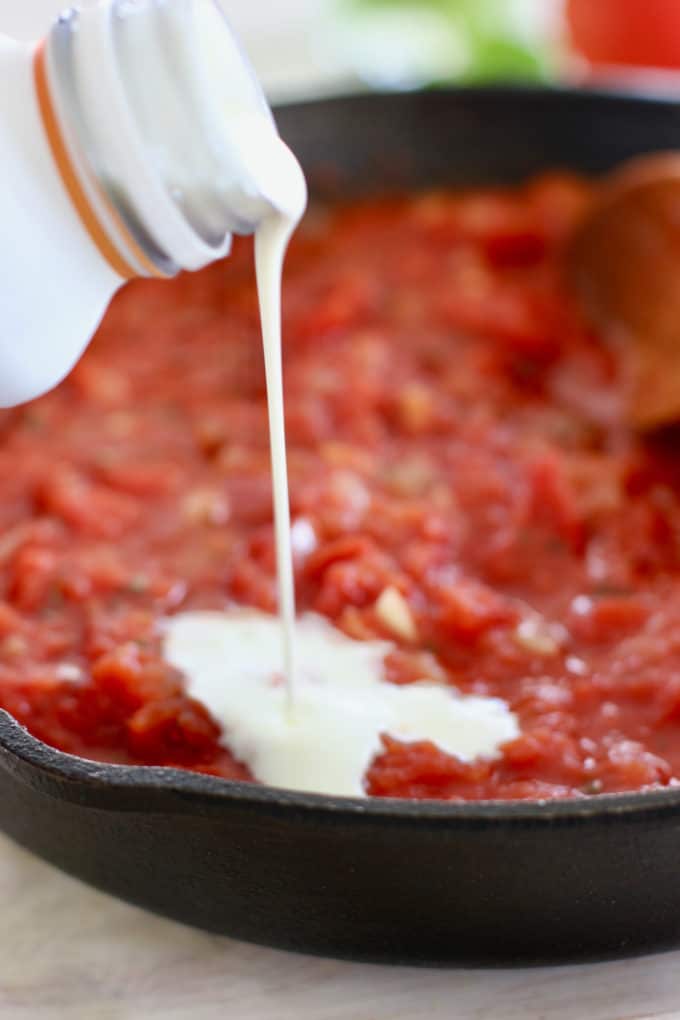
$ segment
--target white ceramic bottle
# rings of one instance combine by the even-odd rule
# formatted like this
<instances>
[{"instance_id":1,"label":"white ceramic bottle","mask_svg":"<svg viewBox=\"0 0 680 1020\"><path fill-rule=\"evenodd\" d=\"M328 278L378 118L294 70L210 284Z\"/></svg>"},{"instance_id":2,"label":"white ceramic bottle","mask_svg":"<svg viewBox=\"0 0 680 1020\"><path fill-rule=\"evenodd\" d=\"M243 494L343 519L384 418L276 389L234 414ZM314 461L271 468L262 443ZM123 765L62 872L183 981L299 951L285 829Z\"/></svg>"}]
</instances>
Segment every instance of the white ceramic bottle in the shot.
<instances>
[{"instance_id":1,"label":"white ceramic bottle","mask_svg":"<svg viewBox=\"0 0 680 1020\"><path fill-rule=\"evenodd\" d=\"M70 371L91 338L113 294L128 279L138 276L170 277L182 269L196 270L229 253L232 233L253 233L264 219L276 212L286 213L287 192L276 169L289 158L259 86L215 0L103 0L97 7L64 13L43 42L29 46L0 37L0 349L0 406L11 406L38 396L57 384Z\"/></svg>"}]
</instances>

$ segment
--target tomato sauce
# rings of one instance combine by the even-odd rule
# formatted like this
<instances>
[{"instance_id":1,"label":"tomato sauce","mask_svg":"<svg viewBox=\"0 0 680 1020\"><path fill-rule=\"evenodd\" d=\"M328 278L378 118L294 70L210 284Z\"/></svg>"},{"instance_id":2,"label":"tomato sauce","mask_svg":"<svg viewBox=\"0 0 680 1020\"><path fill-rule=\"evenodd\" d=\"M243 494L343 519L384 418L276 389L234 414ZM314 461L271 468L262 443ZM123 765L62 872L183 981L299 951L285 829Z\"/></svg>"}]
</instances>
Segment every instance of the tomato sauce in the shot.
<instances>
[{"instance_id":1,"label":"tomato sauce","mask_svg":"<svg viewBox=\"0 0 680 1020\"><path fill-rule=\"evenodd\" d=\"M295 558L299 609L322 613L353 638L394 638L388 678L398 684L428 678L508 701L523 731L495 760L464 764L427 744L407 745L387 738L366 779L371 796L462 800L566 797L664 786L680 778L680 458L671 436L642 441L624 426L622 371L614 356L583 322L563 282L560 253L571 226L592 198L590 186L566 176L549 176L514 191L440 192L313 211L293 245L286 272L284 345L292 510L306 537ZM176 766L246 780L249 773L221 744L221 731L204 707L187 696L182 678L163 661L159 624L168 613L241 604L277 611L266 400L251 246L243 242L228 263L172 283L134 283L117 299L87 356L57 392L0 418L0 703L39 738L59 749L99 760ZM404 595L416 632L396 639L374 607L388 587Z\"/></svg>"}]
</instances>

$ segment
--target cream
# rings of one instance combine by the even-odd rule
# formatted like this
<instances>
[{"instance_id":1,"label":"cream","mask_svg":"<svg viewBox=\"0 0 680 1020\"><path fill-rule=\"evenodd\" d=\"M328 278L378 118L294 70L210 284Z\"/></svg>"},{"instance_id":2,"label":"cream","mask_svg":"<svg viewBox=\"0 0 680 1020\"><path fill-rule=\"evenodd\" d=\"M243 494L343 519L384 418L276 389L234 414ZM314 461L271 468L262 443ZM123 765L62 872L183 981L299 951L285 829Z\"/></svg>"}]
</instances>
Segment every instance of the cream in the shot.
<instances>
[{"instance_id":1,"label":"cream","mask_svg":"<svg viewBox=\"0 0 680 1020\"><path fill-rule=\"evenodd\" d=\"M204 704L223 727L224 742L261 782L273 786L336 795L363 796L365 773L380 750L382 733L405 742L431 741L444 751L465 761L496 755L501 745L519 734L516 718L502 701L487 697L463 696L453 688L428 682L396 687L384 678L384 659L393 646L383 641L359 642L350 639L321 617L309 614L296 621L295 632L297 667L294 704L289 703L281 667L278 618L255 611L237 610L226 612L195 612L178 615L165 623L165 657L186 675L189 693Z\"/></svg>"},{"instance_id":2,"label":"cream","mask_svg":"<svg viewBox=\"0 0 680 1020\"><path fill-rule=\"evenodd\" d=\"M306 208L307 192L304 176L294 156L278 138L272 142L270 134L264 134L264 149L260 154L263 192L276 195L276 211L269 214L258 228L255 245L258 292L261 314L268 403L273 486L279 608L281 631L282 660L289 703L293 703L296 673L294 628L296 616L292 541L286 449L282 363L282 329L281 296L283 263L289 241ZM272 176L272 182L266 182L266 172Z\"/></svg>"}]
</instances>

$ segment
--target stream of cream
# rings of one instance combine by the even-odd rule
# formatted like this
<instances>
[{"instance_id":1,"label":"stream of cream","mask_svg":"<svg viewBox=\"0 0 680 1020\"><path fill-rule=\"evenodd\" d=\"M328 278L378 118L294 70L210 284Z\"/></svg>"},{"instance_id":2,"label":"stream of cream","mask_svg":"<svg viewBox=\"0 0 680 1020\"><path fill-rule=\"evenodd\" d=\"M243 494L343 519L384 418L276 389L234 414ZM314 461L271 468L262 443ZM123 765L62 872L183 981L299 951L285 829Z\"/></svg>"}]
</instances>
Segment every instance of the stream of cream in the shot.
<instances>
[{"instance_id":1,"label":"stream of cream","mask_svg":"<svg viewBox=\"0 0 680 1020\"><path fill-rule=\"evenodd\" d=\"M296 620L292 540L286 448L282 356L281 276L288 243L306 207L306 185L298 162L279 139L273 146L264 134L259 164L277 195L276 210L265 217L255 237L256 269L262 327L269 414L279 606L279 617L251 610L185 613L166 622L165 656L186 675L190 694L205 704L222 726L225 744L249 767L256 778L269 785L339 795L363 795L366 771L382 746L384 733L403 741L430 741L463 761L496 754L501 745L519 734L516 718L502 701L491 698L462 696L453 688L428 682L397 686L385 680L384 658L394 646L388 642L351 640L321 617L308 614Z\"/></svg>"},{"instance_id":2,"label":"stream of cream","mask_svg":"<svg viewBox=\"0 0 680 1020\"><path fill-rule=\"evenodd\" d=\"M262 328L268 401L274 509L277 573L283 659L283 671L286 683L288 707L291 711L294 705L296 678L296 661L295 624L296 612L286 445L282 359L282 325L281 298L283 265L287 246L297 222L292 216L280 214L269 217L259 228L256 238L256 268Z\"/></svg>"}]
</instances>

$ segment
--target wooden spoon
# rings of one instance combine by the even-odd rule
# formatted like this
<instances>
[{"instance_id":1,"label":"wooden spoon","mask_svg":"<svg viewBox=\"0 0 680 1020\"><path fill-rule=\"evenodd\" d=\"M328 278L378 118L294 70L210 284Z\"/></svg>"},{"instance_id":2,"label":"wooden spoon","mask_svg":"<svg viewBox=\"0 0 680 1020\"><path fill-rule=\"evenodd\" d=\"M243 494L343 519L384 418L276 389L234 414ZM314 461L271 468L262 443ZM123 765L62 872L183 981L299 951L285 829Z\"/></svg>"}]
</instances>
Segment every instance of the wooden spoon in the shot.
<instances>
[{"instance_id":1,"label":"wooden spoon","mask_svg":"<svg viewBox=\"0 0 680 1020\"><path fill-rule=\"evenodd\" d=\"M630 367L628 421L641 431L680 421L680 152L642 157L627 164L605 182L600 196L575 234L568 249L568 265L571 279L592 319L607 338L624 347L625 363Z\"/></svg>"}]
</instances>

